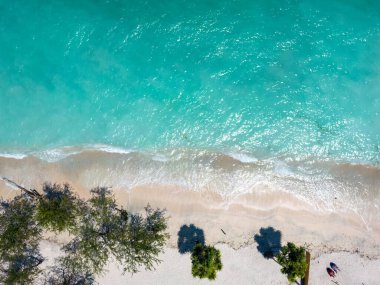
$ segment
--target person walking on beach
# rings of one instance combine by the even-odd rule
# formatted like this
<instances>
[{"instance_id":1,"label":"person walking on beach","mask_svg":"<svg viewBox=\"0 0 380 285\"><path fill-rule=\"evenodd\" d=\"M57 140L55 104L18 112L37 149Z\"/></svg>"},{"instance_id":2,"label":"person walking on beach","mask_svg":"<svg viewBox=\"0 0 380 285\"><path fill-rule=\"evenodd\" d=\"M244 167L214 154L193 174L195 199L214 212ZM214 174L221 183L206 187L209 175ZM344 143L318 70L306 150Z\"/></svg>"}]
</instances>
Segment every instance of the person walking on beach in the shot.
<instances>
[{"instance_id":1,"label":"person walking on beach","mask_svg":"<svg viewBox=\"0 0 380 285\"><path fill-rule=\"evenodd\" d=\"M329 276L334 278L336 276L334 270L332 270L332 269L328 267L327 269L326 267L327 272L329 275Z\"/></svg>"},{"instance_id":2,"label":"person walking on beach","mask_svg":"<svg viewBox=\"0 0 380 285\"><path fill-rule=\"evenodd\" d=\"M334 273L339 273L337 272L341 270L340 269L335 263L331 262L330 263L330 267L336 272Z\"/></svg>"}]
</instances>

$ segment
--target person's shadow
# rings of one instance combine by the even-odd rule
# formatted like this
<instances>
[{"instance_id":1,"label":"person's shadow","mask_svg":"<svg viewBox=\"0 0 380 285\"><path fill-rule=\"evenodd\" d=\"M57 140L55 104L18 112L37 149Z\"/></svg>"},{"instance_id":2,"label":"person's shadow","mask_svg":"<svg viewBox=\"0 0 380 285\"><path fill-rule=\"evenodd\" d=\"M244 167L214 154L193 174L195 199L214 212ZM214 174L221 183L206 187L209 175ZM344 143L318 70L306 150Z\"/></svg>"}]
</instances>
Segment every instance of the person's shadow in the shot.
<instances>
[{"instance_id":1,"label":"person's shadow","mask_svg":"<svg viewBox=\"0 0 380 285\"><path fill-rule=\"evenodd\" d=\"M254 235L254 239L258 245L257 250L266 258L273 258L277 255L278 255L281 249L281 231L277 230L276 230L272 227L269 227L265 228L261 228L259 234Z\"/></svg>"},{"instance_id":2,"label":"person's shadow","mask_svg":"<svg viewBox=\"0 0 380 285\"><path fill-rule=\"evenodd\" d=\"M190 226L186 225L182 225L178 233L178 241L177 243L178 247L178 251L182 254L189 252L191 253L196 243L199 242L204 245L205 243L205 239L203 230L197 227L193 224L190 224Z\"/></svg>"}]
</instances>

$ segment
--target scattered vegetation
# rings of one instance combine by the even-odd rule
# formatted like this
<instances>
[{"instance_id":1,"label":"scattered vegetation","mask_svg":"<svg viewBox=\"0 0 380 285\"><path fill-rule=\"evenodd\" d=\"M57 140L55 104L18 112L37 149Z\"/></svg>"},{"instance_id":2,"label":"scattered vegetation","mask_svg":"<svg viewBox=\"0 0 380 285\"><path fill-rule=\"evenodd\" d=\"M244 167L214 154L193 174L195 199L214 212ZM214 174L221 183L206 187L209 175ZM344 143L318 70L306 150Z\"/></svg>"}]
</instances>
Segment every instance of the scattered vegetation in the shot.
<instances>
[{"instance_id":1,"label":"scattered vegetation","mask_svg":"<svg viewBox=\"0 0 380 285\"><path fill-rule=\"evenodd\" d=\"M287 275L288 280L291 282L296 282L298 278L304 278L307 266L306 257L306 252L304 247L297 247L294 243L288 242L287 245L282 247L278 256L277 257L277 261L282 267L281 272Z\"/></svg>"},{"instance_id":2,"label":"scattered vegetation","mask_svg":"<svg viewBox=\"0 0 380 285\"><path fill-rule=\"evenodd\" d=\"M34 284L38 276L41 284L60 284L64 285L79 284L95 284L95 276L103 272L105 266L111 257L121 265L125 272L135 273L141 268L153 270L160 261L157 256L162 252L169 236L167 232L167 220L164 209L153 209L148 205L145 209L144 215L132 213L118 207L111 191L106 188L98 188L91 190L92 197L88 201L84 201L74 194L69 185L47 184L43 185L43 195L34 190L28 190L7 179L3 179L22 190L22 194L9 201L2 201L0 205L0 284ZM63 253L56 261L54 265L47 269L41 277L39 266L44 260L39 251L39 243L42 237L43 229L57 234L66 231L70 233L73 237L71 241L62 247Z\"/></svg>"},{"instance_id":3,"label":"scattered vegetation","mask_svg":"<svg viewBox=\"0 0 380 285\"><path fill-rule=\"evenodd\" d=\"M219 250L212 246L206 246L201 243L197 243L194 247L191 257L192 263L192 273L193 277L206 278L211 280L215 280L217 271L222 270L221 254Z\"/></svg>"},{"instance_id":4,"label":"scattered vegetation","mask_svg":"<svg viewBox=\"0 0 380 285\"><path fill-rule=\"evenodd\" d=\"M12 201L1 201L0 206L0 283L5 284L29 284L39 273L38 265L42 263L43 259L39 252L39 242L41 238L42 228L36 222L34 218L35 206L33 202L27 195L16 196Z\"/></svg>"},{"instance_id":5,"label":"scattered vegetation","mask_svg":"<svg viewBox=\"0 0 380 285\"><path fill-rule=\"evenodd\" d=\"M167 222L163 211L158 209L154 210L149 206L145 208L145 217L139 214L133 214L129 213L125 210L117 208L114 198L109 190L105 188L96 188L91 191L93 197L88 201L86 210L79 227L77 236L68 244L64 248L67 254L64 261L71 267L79 268L83 272L91 271L97 274L101 273L110 256L120 263L124 270L135 274L140 266L150 270L154 269L154 265L161 261L156 257L162 250L169 236L166 232Z\"/></svg>"}]
</instances>

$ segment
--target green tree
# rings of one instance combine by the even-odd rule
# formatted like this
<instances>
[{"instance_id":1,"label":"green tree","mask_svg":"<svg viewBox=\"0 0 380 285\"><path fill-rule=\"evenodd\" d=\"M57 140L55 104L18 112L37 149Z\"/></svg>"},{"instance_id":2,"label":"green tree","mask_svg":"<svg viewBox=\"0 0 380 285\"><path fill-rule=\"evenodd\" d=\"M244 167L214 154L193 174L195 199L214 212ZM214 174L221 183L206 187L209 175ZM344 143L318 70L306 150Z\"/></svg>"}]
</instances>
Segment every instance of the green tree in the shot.
<instances>
[{"instance_id":1,"label":"green tree","mask_svg":"<svg viewBox=\"0 0 380 285\"><path fill-rule=\"evenodd\" d=\"M0 283L7 284L31 284L33 280L41 271L37 267L44 261L39 252L39 242L41 238L42 228L36 223L34 215L35 211L35 205L32 199L28 195L24 194L16 197L11 201L2 201L0 204Z\"/></svg>"},{"instance_id":2,"label":"green tree","mask_svg":"<svg viewBox=\"0 0 380 285\"><path fill-rule=\"evenodd\" d=\"M49 267L41 279L41 284L44 285L93 285L97 284L94 277L91 273L85 273L80 271L76 268L68 268L66 263L64 259L58 258L53 266Z\"/></svg>"},{"instance_id":3,"label":"green tree","mask_svg":"<svg viewBox=\"0 0 380 285\"><path fill-rule=\"evenodd\" d=\"M148 205L145 209L145 215L135 214L130 214L128 220L128 225L125 227L119 227L117 231L118 238L117 245L114 249L113 252L115 258L123 267L124 272L136 273L139 267L143 267L147 270L153 270L157 264L161 262L158 257L158 256L163 250L169 235L166 231L167 227L167 220L165 216L165 211L160 209L153 209Z\"/></svg>"},{"instance_id":4,"label":"green tree","mask_svg":"<svg viewBox=\"0 0 380 285\"><path fill-rule=\"evenodd\" d=\"M198 242L194 247L191 257L192 263L192 274L194 277L207 278L213 281L216 277L216 272L222 269L221 254L219 250L212 246L206 246Z\"/></svg>"},{"instance_id":5,"label":"green tree","mask_svg":"<svg viewBox=\"0 0 380 285\"><path fill-rule=\"evenodd\" d=\"M32 284L34 279L36 278L41 271L38 267L44 260L37 250L33 249L30 249L18 254L9 255L3 258L2 257L0 268L0 284Z\"/></svg>"},{"instance_id":6,"label":"green tree","mask_svg":"<svg viewBox=\"0 0 380 285\"><path fill-rule=\"evenodd\" d=\"M162 250L168 237L166 232L167 222L163 211L159 210L154 210L149 207L146 208L146 217L136 214L130 214L126 211L117 207L115 200L110 191L106 188L98 188L91 190L92 196L89 200L87 208L83 215L81 223L79 227L77 236L68 244L64 248L66 253L65 262L68 268L76 268L83 272L92 272L97 275L102 272L108 260L112 256L120 263L124 270L133 273L137 272L139 267L142 266L149 270L153 269L155 264L159 262L158 255Z\"/></svg>"},{"instance_id":7,"label":"green tree","mask_svg":"<svg viewBox=\"0 0 380 285\"><path fill-rule=\"evenodd\" d=\"M54 184L44 183L43 190L44 194L39 197L37 205L36 218L40 225L47 229L57 232L60 232L67 229L70 232L74 232L80 213L82 201L74 195L69 185L65 184L62 186L58 184Z\"/></svg>"},{"instance_id":8,"label":"green tree","mask_svg":"<svg viewBox=\"0 0 380 285\"><path fill-rule=\"evenodd\" d=\"M280 252L277 257L277 261L282 267L281 272L287 275L288 280L291 282L296 282L297 278L304 278L307 266L305 247L297 247L294 243L288 242L287 245L282 247Z\"/></svg>"},{"instance_id":9,"label":"green tree","mask_svg":"<svg viewBox=\"0 0 380 285\"><path fill-rule=\"evenodd\" d=\"M83 213L76 237L71 242L64 246L64 250L67 254L64 260L65 266L71 270L77 269L83 272L93 272L95 275L101 273L110 256L110 252L116 245L117 236L115 232L118 227L125 226L127 220L120 219L119 211L116 210L117 206L115 200L110 191L106 188L96 188L91 191L92 197L86 202L86 208Z\"/></svg>"},{"instance_id":10,"label":"green tree","mask_svg":"<svg viewBox=\"0 0 380 285\"><path fill-rule=\"evenodd\" d=\"M35 190L29 190L4 177L0 177L4 181L20 189L24 193L12 200L0 203L0 283L9 284L31 284L40 272L38 266L44 261L39 252L39 242L42 237L42 229L52 230L56 233L66 230L74 234L73 240L63 247L65 255L59 258L56 265L49 270L44 280L45 284L60 284L64 285L79 284L93 284L95 275L101 273L111 257L120 263L125 272L136 273L140 267L151 270L161 261L157 257L163 250L169 236L167 232L167 219L163 210L153 209L148 205L145 209L145 214L133 214L117 207L115 200L111 192L106 188L98 188L91 190L92 197L85 202L75 196L68 185L44 184L42 195Z\"/></svg>"}]
</instances>

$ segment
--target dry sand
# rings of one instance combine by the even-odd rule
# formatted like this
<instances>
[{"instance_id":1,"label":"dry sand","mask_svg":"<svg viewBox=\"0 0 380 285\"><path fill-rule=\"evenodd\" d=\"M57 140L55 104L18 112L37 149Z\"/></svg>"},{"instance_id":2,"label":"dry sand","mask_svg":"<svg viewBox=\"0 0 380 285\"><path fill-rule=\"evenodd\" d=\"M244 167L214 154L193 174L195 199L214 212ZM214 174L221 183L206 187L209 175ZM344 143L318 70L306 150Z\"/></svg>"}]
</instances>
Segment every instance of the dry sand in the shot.
<instances>
[{"instance_id":1,"label":"dry sand","mask_svg":"<svg viewBox=\"0 0 380 285\"><path fill-rule=\"evenodd\" d=\"M123 275L122 272L114 262L109 264L105 273L97 279L100 284L125 285L123 284L146 285L213 284L232 284L236 285L269 284L289 284L285 276L280 271L280 267L277 263L270 259L266 259L259 253L254 245L249 246L235 250L224 244L219 244L215 246L221 250L223 262L223 269L219 272L215 281L195 279L191 276L191 268L190 253L180 254L177 249L171 248L167 248L164 253L160 256L162 263L158 265L155 271L142 271L132 276L128 274ZM326 285L333 285L332 281L336 281L341 285L375 285L379 284L379 276L380 260L364 258L355 253L343 252L334 252L320 255L312 260L309 284ZM49 242L43 242L41 247L43 255L54 258L59 250L59 245ZM326 268L332 260L340 267L341 271L337 274L336 278L330 278L326 272Z\"/></svg>"}]
</instances>

